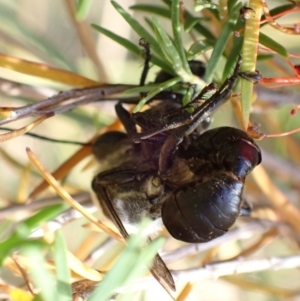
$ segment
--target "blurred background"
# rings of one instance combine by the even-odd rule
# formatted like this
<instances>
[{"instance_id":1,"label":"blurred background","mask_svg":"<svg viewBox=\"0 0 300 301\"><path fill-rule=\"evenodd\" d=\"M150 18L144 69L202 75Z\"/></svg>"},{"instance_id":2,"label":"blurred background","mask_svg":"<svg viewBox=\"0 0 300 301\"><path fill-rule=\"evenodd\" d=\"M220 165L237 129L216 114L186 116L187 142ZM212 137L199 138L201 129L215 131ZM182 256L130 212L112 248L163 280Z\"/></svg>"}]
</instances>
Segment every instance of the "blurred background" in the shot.
<instances>
[{"instance_id":1,"label":"blurred background","mask_svg":"<svg viewBox=\"0 0 300 301\"><path fill-rule=\"evenodd\" d=\"M76 22L74 18L75 2L71 0L58 1L18 0L0 0L0 53L70 71L100 82L138 84L144 59L135 57L124 48L90 27L93 22L137 44L139 39L108 0L91 0L82 21ZM300 135L295 135L257 141L263 151L263 163L268 179L260 178L260 173L250 176L247 182L245 196L254 206L253 218L240 218L235 227L261 220L272 221L275 225L264 231L254 233L246 239L238 239L226 242L211 249L191 255L169 264L170 269L181 269L199 267L204 263L227 260L240 255L251 258L265 258L275 256L288 256L299 254L299 234L286 214L282 215L277 204L288 202L292 204L291 219L297 216L300 205L300 168ZM25 202L32 191L43 179L29 163L25 148L30 146L49 171L54 171L81 147L74 145L65 145L23 136L0 144L0 209ZM293 268L279 271L269 270L255 273L234 275L195 283L186 300L226 301L241 300L300 300L299 269ZM99 130L115 121L114 102L103 102L76 108L69 112L50 118L32 131L50 138L88 142ZM272 89L256 85L251 121L260 128L261 132L269 134L280 133L300 127L299 115L291 116L290 111L300 103L299 80L297 85L287 86ZM61 91L74 87L9 70L2 64L0 70L0 107L17 107L47 98ZM69 250L83 259L91 252L103 243L107 244L100 252L99 259L92 258L91 265L100 270L109 267L124 247L102 233L91 236L90 231L81 227L87 221L82 218L64 225L63 230ZM89 196L91 181L97 169L95 162L90 168L84 168L93 158L89 156L77 164L63 180L63 185L72 194L84 193ZM264 77L283 77L298 78L284 58L275 54L272 59L259 61L257 67ZM292 64L300 64L300 35L285 34L267 25L261 31L285 47L289 53L299 57L290 57ZM228 102L214 114L212 126L230 125L240 127L234 108L234 102ZM172 300L156 283L142 296L137 293L134 300ZM27 216L26 209L2 215L0 221L6 226L2 228L5 237L15 222ZM20 277L15 277L7 269L2 271L3 283L10 285L22 284ZM280 24L292 25L300 22L300 11L280 18ZM184 247L184 243L168 238L164 250L169 251ZM20 92L20 87L12 85L11 81L36 87L27 94ZM122 0L118 2L126 9L135 4L149 3L149 1ZM144 25L145 14L137 11L129 12ZM270 8L291 3L287 1L267 1ZM222 59L215 75L216 81L220 81L224 64ZM56 196L52 189L38 196L39 200ZM186 32L183 36L187 50L192 43L191 37ZM14 128L23 127L28 121L22 120L9 125ZM152 67L148 80L152 82L159 69ZM184 1L185 8L193 12L194 1ZM221 29L212 22L211 29L217 36ZM169 20L161 19L167 28L171 28ZM186 283L178 283L178 294L184 287ZM206 62L210 52L198 58ZM273 184L264 190L259 184L265 185ZM160 5L161 0L150 3ZM205 14L208 19L212 16Z\"/></svg>"}]
</instances>

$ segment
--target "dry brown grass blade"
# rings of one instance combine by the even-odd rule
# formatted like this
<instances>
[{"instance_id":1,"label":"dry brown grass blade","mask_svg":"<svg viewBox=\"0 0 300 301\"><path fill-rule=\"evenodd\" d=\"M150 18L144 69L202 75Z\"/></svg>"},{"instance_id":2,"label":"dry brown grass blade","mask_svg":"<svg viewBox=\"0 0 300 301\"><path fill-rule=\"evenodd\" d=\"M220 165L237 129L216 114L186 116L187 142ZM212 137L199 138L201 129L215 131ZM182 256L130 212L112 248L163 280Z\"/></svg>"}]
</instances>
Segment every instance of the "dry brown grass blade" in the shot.
<instances>
[{"instance_id":1,"label":"dry brown grass blade","mask_svg":"<svg viewBox=\"0 0 300 301\"><path fill-rule=\"evenodd\" d=\"M252 173L253 178L255 179L256 183L264 194L265 194L281 216L300 234L300 211L291 203L288 200L284 194L274 184L266 172L262 165L258 165Z\"/></svg>"},{"instance_id":2,"label":"dry brown grass blade","mask_svg":"<svg viewBox=\"0 0 300 301\"><path fill-rule=\"evenodd\" d=\"M31 123L19 129L11 131L8 132L0 135L0 142L2 142L10 140L20 136L28 132L32 129L38 125L50 116L42 116Z\"/></svg>"},{"instance_id":3,"label":"dry brown grass blade","mask_svg":"<svg viewBox=\"0 0 300 301\"><path fill-rule=\"evenodd\" d=\"M31 162L38 170L59 196L72 206L73 208L77 210L90 221L98 226L105 232L112 237L121 242L124 243L124 239L118 234L109 228L95 217L92 215L82 206L67 193L67 192L56 180L45 168L42 164L34 154L29 148L26 148L27 154Z\"/></svg>"},{"instance_id":4,"label":"dry brown grass blade","mask_svg":"<svg viewBox=\"0 0 300 301\"><path fill-rule=\"evenodd\" d=\"M82 278L94 281L100 281L103 279L103 275L98 271L93 268L90 267L84 263L70 252L68 250L67 255L68 265L72 272L74 274L78 277L75 278Z\"/></svg>"},{"instance_id":5,"label":"dry brown grass blade","mask_svg":"<svg viewBox=\"0 0 300 301\"><path fill-rule=\"evenodd\" d=\"M182 301L186 300L189 295L192 291L194 287L194 283L187 283L180 293L175 300L176 301Z\"/></svg>"},{"instance_id":6,"label":"dry brown grass blade","mask_svg":"<svg viewBox=\"0 0 300 301\"><path fill-rule=\"evenodd\" d=\"M84 146L79 150L71 157L67 160L60 166L52 174L53 177L58 180L62 178L67 175L74 166L79 162L92 153L91 147L89 146ZM47 188L49 187L49 183L45 180L33 190L29 196L27 200L28 203L32 201L34 199L42 192Z\"/></svg>"},{"instance_id":7,"label":"dry brown grass blade","mask_svg":"<svg viewBox=\"0 0 300 301\"><path fill-rule=\"evenodd\" d=\"M27 75L36 76L40 78L43 78L57 82L63 83L75 87L87 87L96 86L100 83L69 71L64 70L52 67L48 65L41 63L34 62L3 54L0 53L0 67L13 70Z\"/></svg>"},{"instance_id":8,"label":"dry brown grass blade","mask_svg":"<svg viewBox=\"0 0 300 301\"><path fill-rule=\"evenodd\" d=\"M31 164L27 164L22 171L19 184L19 188L17 190L17 195L16 200L17 198L17 203L25 203L27 199L29 183L29 180L31 172Z\"/></svg>"},{"instance_id":9,"label":"dry brown grass blade","mask_svg":"<svg viewBox=\"0 0 300 301\"><path fill-rule=\"evenodd\" d=\"M89 146L84 146L79 150L71 157L67 160L56 170L52 173L53 177L58 180L62 178L67 175L74 166L79 162L92 153L92 148ZM28 198L28 202L32 201L35 198L50 185L48 183L47 181L44 181L34 189L31 193ZM108 131L116 130L120 129L121 125L120 121L118 120L111 125L105 128L105 130L103 130L98 134ZM87 142L91 143L95 140L97 136Z\"/></svg>"},{"instance_id":10,"label":"dry brown grass blade","mask_svg":"<svg viewBox=\"0 0 300 301\"><path fill-rule=\"evenodd\" d=\"M90 232L87 237L83 240L78 249L76 250L74 255L79 259L81 260L85 260L89 255L92 250L93 246L94 248L95 242L99 237L99 233L91 232Z\"/></svg>"}]
</instances>

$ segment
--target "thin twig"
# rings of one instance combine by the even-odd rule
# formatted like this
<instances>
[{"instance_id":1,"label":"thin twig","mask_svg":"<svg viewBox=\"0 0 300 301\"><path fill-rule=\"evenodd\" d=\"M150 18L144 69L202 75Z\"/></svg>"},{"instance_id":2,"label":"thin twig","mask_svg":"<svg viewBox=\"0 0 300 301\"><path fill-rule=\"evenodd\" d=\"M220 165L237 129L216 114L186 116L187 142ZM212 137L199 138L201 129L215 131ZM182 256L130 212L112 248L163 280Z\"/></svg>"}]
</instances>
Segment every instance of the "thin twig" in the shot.
<instances>
[{"instance_id":1,"label":"thin twig","mask_svg":"<svg viewBox=\"0 0 300 301\"><path fill-rule=\"evenodd\" d=\"M62 92L56 95L39 102L31 104L17 108L12 108L10 112L10 116L1 120L0 125L3 125L13 121L28 117L45 115L50 113L54 115L74 108L73 102L78 107L78 99L80 99L80 104L85 104L94 102L100 99L106 100L109 94L110 95L117 93L123 92L127 89L135 86L129 85L117 85L104 85L95 87L79 89L75 89Z\"/></svg>"},{"instance_id":2,"label":"thin twig","mask_svg":"<svg viewBox=\"0 0 300 301\"><path fill-rule=\"evenodd\" d=\"M172 271L172 274L176 282L188 282L201 281L211 279L217 279L222 276L258 272L266 270L272 270L277 271L283 269L291 269L300 267L300 255L294 255L296 256L276 257L253 259L246 259L240 258L236 260L225 261L207 264L203 267L191 269ZM156 281L150 276L148 277L141 278L134 281L128 285L119 289L118 292L132 292L147 289Z\"/></svg>"},{"instance_id":3,"label":"thin twig","mask_svg":"<svg viewBox=\"0 0 300 301\"><path fill-rule=\"evenodd\" d=\"M247 259L240 258L236 260L224 261L207 264L205 266L198 268L173 271L171 272L176 282L184 282L184 283L208 280L214 280L224 276L258 272L268 270L273 270L277 271L283 269L291 269L300 267L300 255L294 255L296 256L275 257L256 259ZM116 293L129 293L148 289L154 285L156 285L156 280L152 277L148 276L132 281L127 285L118 289ZM74 282L72 286L74 295L78 298L83 297L79 300L86 300L99 283L88 280Z\"/></svg>"},{"instance_id":4,"label":"thin twig","mask_svg":"<svg viewBox=\"0 0 300 301\"><path fill-rule=\"evenodd\" d=\"M35 296L35 294L33 286L29 279L29 276L26 269L22 266L18 259L18 257L14 254L13 253L11 257L22 276L27 287L29 292L34 296Z\"/></svg>"},{"instance_id":5,"label":"thin twig","mask_svg":"<svg viewBox=\"0 0 300 301\"><path fill-rule=\"evenodd\" d=\"M181 259L192 255L199 254L199 252L203 252L212 248L224 244L222 243L227 243L231 241L235 241L241 239L247 239L252 236L256 233L260 233L261 234L273 227L280 224L268 221L254 221L256 222L251 222L244 225L238 228L233 229L224 235L217 238L211 241L205 243L193 244L189 244L177 249L167 253L162 253L162 257L165 262L168 263L174 262Z\"/></svg>"},{"instance_id":6,"label":"thin twig","mask_svg":"<svg viewBox=\"0 0 300 301\"><path fill-rule=\"evenodd\" d=\"M16 217L20 216L24 217L28 216L33 213L32 212L40 209L50 205L58 204L62 202L61 198L57 196L46 198L45 198L37 200L33 202L26 204L20 204L12 203L12 204L0 209L0 221L5 218L7 218L14 219L14 215L16 215ZM77 202L81 204L85 207L92 203L90 200L90 194L86 192L82 192L72 196Z\"/></svg>"}]
</instances>

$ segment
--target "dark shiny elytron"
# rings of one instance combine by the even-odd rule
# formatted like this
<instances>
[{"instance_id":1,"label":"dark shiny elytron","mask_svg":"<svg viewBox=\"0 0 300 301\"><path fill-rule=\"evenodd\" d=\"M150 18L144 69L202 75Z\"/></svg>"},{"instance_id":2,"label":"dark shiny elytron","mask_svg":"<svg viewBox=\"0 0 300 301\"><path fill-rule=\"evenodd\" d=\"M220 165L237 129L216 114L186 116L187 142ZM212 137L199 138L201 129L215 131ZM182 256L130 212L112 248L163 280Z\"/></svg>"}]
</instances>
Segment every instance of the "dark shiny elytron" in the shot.
<instances>
[{"instance_id":1,"label":"dark shiny elytron","mask_svg":"<svg viewBox=\"0 0 300 301\"><path fill-rule=\"evenodd\" d=\"M222 235L232 226L240 214L243 201L243 189L246 176L261 162L261 153L259 148L252 139L243 131L229 127L222 127L210 130L202 134L197 131L200 124L219 106L229 97L238 77L246 77L239 71L241 60L239 60L232 75L207 100L202 99L207 92L215 89L215 85L210 85L204 88L200 95L184 107L166 107L164 101L144 112L130 115L119 103L116 108L119 117L125 127L127 134L119 132L109 132L99 137L94 146L94 153L104 165L101 172L93 179L92 188L97 195L105 214L111 218L118 226L123 236L127 238L128 225L135 225L146 215L154 219L162 218L163 223L174 238L187 242L205 242ZM136 125L141 126L141 133L137 132Z\"/></svg>"},{"instance_id":2,"label":"dark shiny elytron","mask_svg":"<svg viewBox=\"0 0 300 301\"><path fill-rule=\"evenodd\" d=\"M241 207L243 203L243 190L245 178L261 161L261 153L259 148L249 136L244 131L229 127L220 127L206 132L197 138L187 151L181 154L189 167L189 171L193 173L195 179L176 190L171 196L167 198L162 207L162 219L164 224L172 236L177 239L182 241L194 243L199 242L205 242L225 234L235 221L240 214Z\"/></svg>"}]
</instances>

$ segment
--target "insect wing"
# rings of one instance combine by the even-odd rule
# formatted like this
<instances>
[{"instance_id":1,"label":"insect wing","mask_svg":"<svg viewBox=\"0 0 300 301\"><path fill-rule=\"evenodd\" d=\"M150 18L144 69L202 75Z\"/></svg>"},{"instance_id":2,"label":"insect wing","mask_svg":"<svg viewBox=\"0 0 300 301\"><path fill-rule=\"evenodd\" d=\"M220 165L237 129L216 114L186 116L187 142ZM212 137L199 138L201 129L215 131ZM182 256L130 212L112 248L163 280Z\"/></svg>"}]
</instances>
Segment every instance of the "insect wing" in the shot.
<instances>
[{"instance_id":1,"label":"insect wing","mask_svg":"<svg viewBox=\"0 0 300 301\"><path fill-rule=\"evenodd\" d=\"M171 292L176 290L175 284L172 276L169 270L162 259L157 253L153 260L152 266L150 269L151 273L155 279L156 279L172 298L173 298L172 294L173 293ZM120 232L122 236L126 239L129 238L129 235L121 221L108 197L108 196L104 188L102 188L101 193L107 207L110 212L112 220Z\"/></svg>"}]
</instances>

